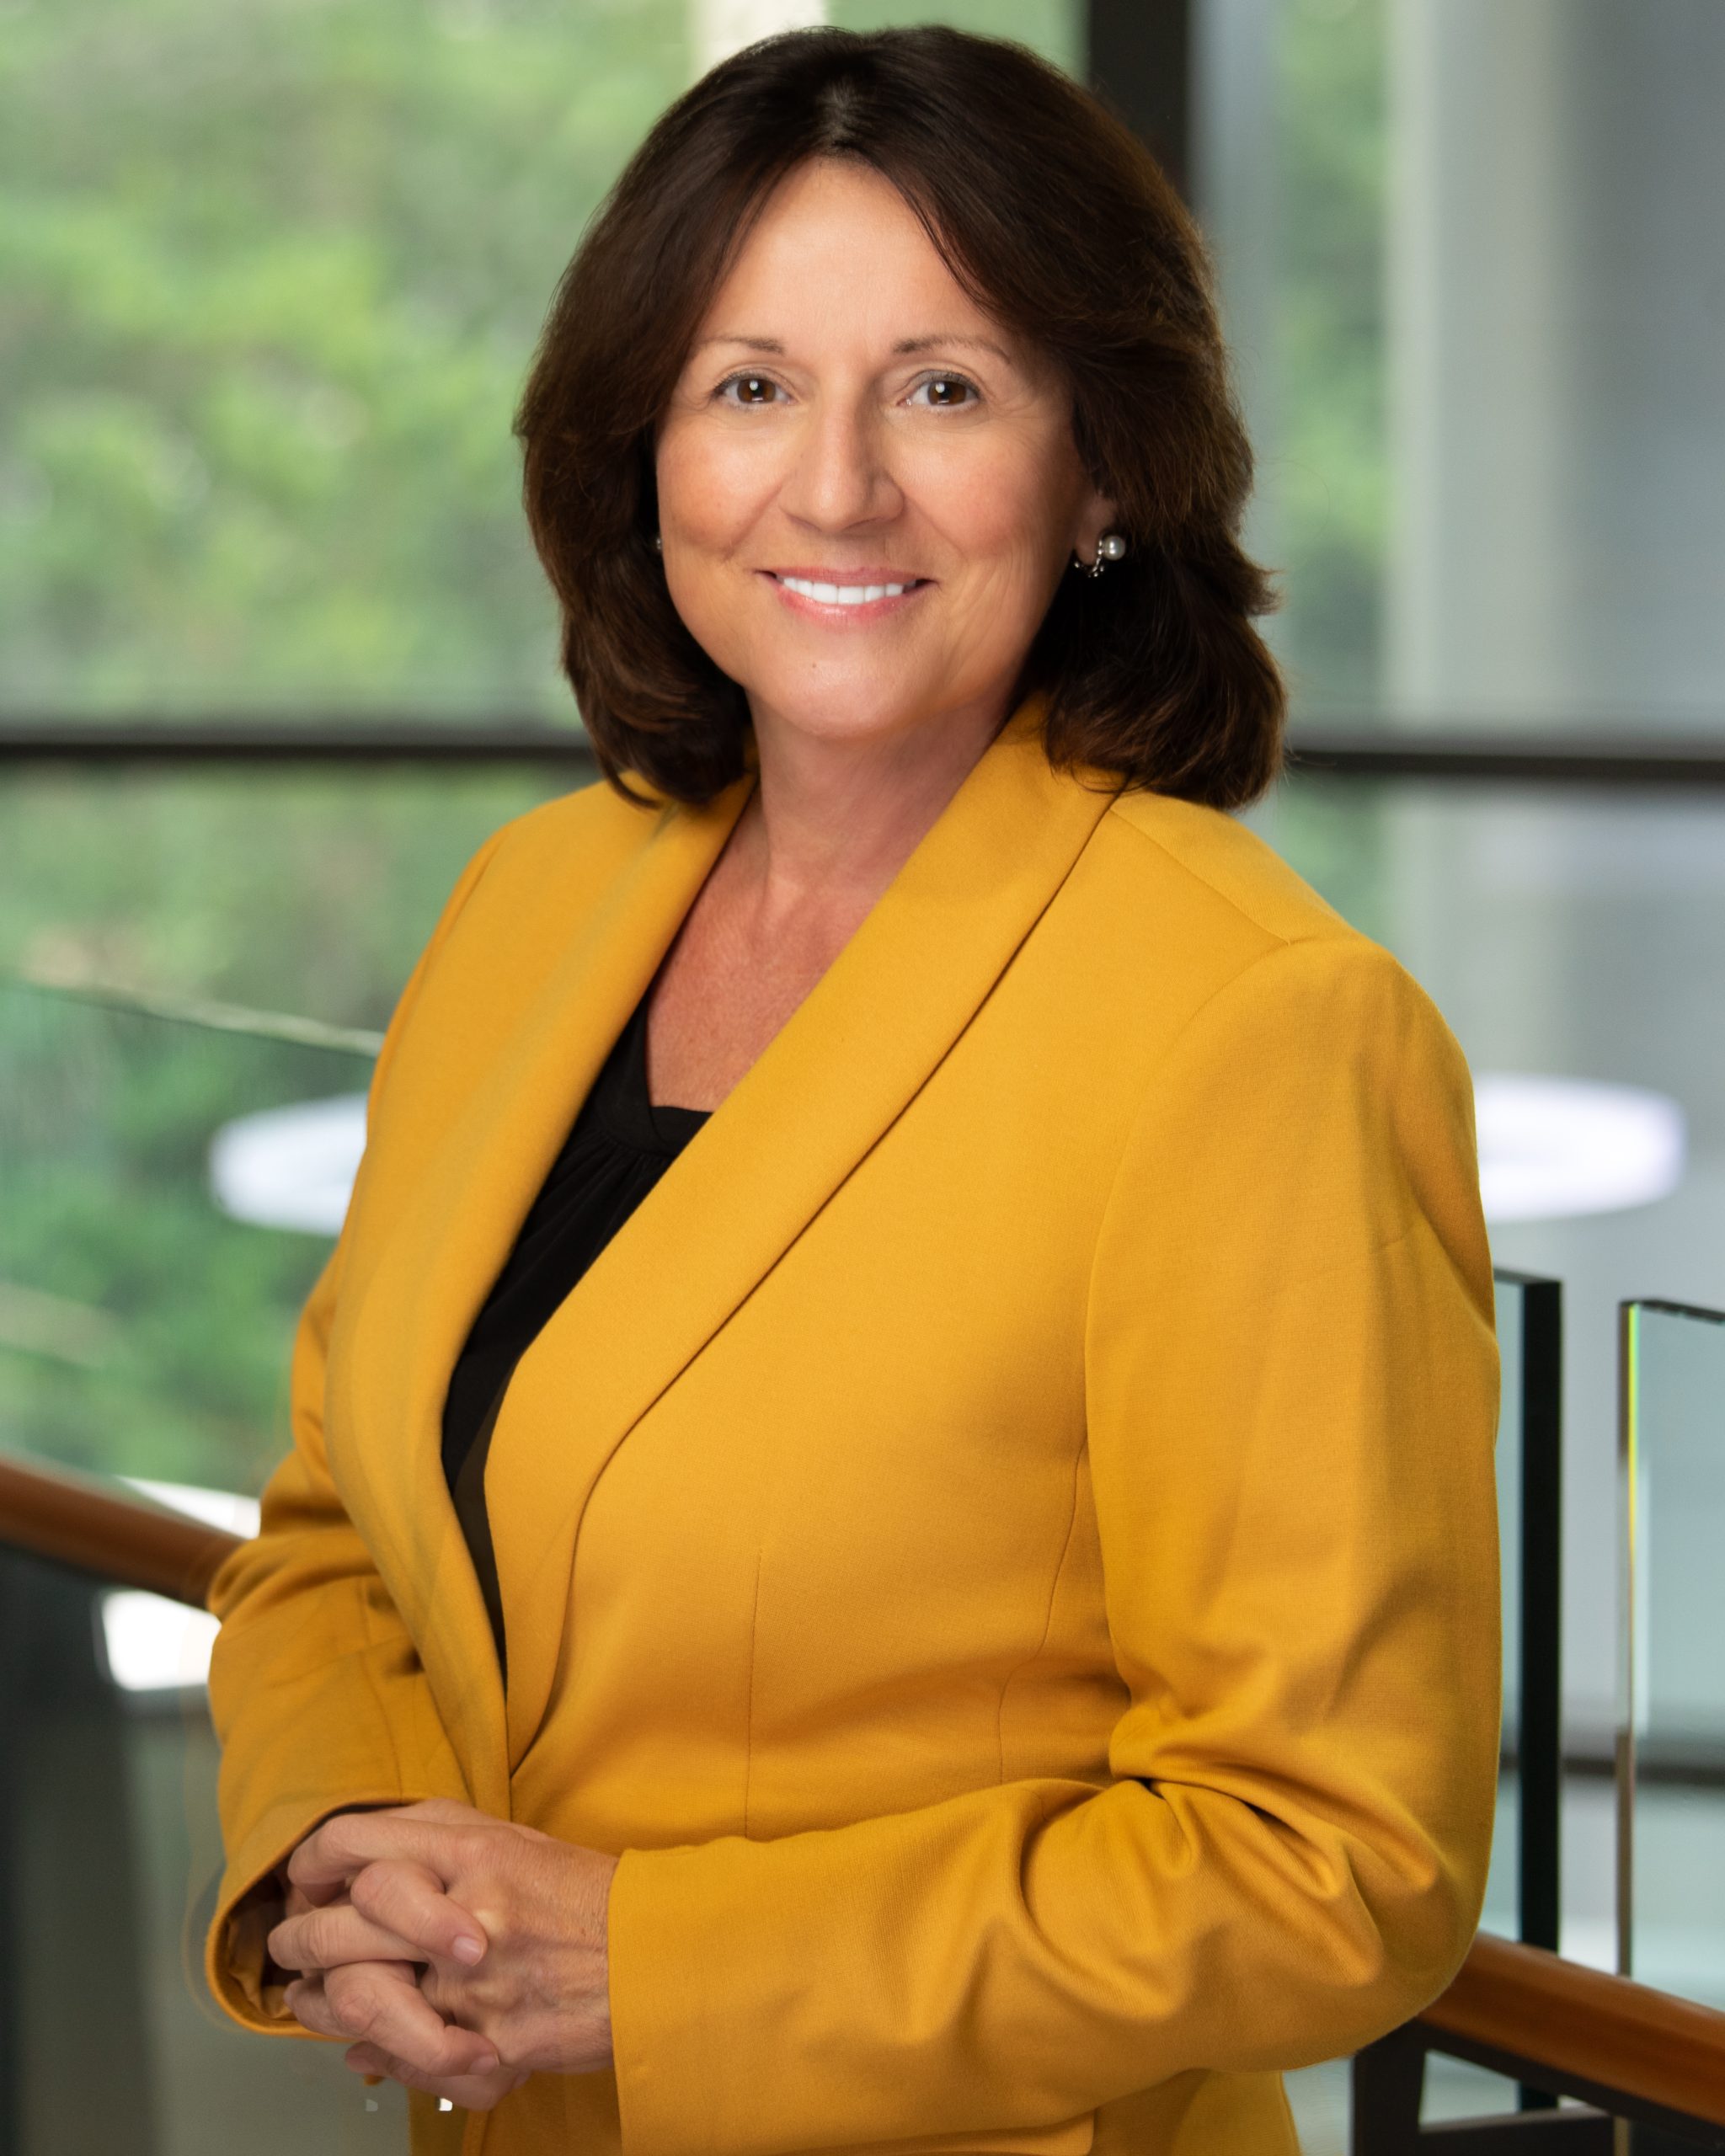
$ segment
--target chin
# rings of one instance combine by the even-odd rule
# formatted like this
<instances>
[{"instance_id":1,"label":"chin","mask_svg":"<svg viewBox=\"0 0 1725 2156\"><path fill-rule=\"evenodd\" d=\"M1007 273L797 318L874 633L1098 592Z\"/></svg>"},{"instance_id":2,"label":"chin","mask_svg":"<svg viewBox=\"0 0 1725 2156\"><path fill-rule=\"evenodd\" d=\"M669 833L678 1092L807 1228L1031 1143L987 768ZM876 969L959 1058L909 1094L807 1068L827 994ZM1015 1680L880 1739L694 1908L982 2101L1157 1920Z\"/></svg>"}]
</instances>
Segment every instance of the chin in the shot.
<instances>
[{"instance_id":1,"label":"chin","mask_svg":"<svg viewBox=\"0 0 1725 2156\"><path fill-rule=\"evenodd\" d=\"M932 684L923 692L905 686L886 690L880 682L813 684L805 676L783 684L770 680L757 683L744 680L752 709L782 730L836 744L882 740L937 721L948 700Z\"/></svg>"}]
</instances>

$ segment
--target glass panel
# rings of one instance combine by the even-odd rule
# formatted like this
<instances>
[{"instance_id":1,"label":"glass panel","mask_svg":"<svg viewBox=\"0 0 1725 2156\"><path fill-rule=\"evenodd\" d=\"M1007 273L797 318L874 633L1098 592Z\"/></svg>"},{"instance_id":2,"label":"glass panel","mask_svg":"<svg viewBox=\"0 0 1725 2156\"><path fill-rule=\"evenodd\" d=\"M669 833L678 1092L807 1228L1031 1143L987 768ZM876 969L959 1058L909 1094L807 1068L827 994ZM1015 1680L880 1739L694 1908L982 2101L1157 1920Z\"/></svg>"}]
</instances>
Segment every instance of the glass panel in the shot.
<instances>
[{"instance_id":1,"label":"glass panel","mask_svg":"<svg viewBox=\"0 0 1725 2156\"><path fill-rule=\"evenodd\" d=\"M293 2156L398 2152L406 2147L405 2093L393 2082L368 2089L344 2068L340 2044L262 2041L235 2027L206 1997L201 1946L222 1861L216 1805L216 1749L200 1687L128 1685L111 1663L102 1615L111 1596L98 1583L0 1547L0 1808L7 1823L8 1894L0 1899L0 1949L8 1976L6 2025L0 2028L0 2081L9 2105L6 2146L38 2156L80 2156L124 2149L131 2156Z\"/></svg>"},{"instance_id":2,"label":"glass panel","mask_svg":"<svg viewBox=\"0 0 1725 2156\"><path fill-rule=\"evenodd\" d=\"M331 0L312 8L268 0L62 0L9 8L0 84L0 257L4 263L7 392L0 429L0 702L36 714L416 714L483 720L574 716L555 664L555 613L522 521L511 414L550 296L591 211L660 111L687 85L715 8L692 0ZM935 16L1022 39L1068 65L1080 54L1078 0L950 0ZM841 0L836 18L855 28L930 15L927 7ZM729 9L745 35L809 9Z\"/></svg>"},{"instance_id":3,"label":"glass panel","mask_svg":"<svg viewBox=\"0 0 1725 2156\"><path fill-rule=\"evenodd\" d=\"M371 1065L363 1038L264 1038L16 986L0 991L0 1445L87 1470L254 1496L286 1447L285 1374L295 1317L338 1228L363 1136L364 1095Z\"/></svg>"},{"instance_id":4,"label":"glass panel","mask_svg":"<svg viewBox=\"0 0 1725 2156\"><path fill-rule=\"evenodd\" d=\"M1627 1732L1620 1794L1628 1863L1624 1967L1642 1982L1718 2007L1725 2004L1725 1312L1640 1301L1623 1310L1625 1702Z\"/></svg>"},{"instance_id":5,"label":"glass panel","mask_svg":"<svg viewBox=\"0 0 1725 2156\"><path fill-rule=\"evenodd\" d=\"M312 8L272 0L63 0L8 11L0 102L8 387L0 446L0 694L9 708L77 712L227 711L569 715L555 670L553 609L524 531L510 414L549 296L590 210L690 67L685 1L334 0Z\"/></svg>"},{"instance_id":6,"label":"glass panel","mask_svg":"<svg viewBox=\"0 0 1725 2156\"><path fill-rule=\"evenodd\" d=\"M828 0L827 18L835 26L857 30L938 22L977 35L1010 39L1030 46L1072 74L1083 74L1085 27L1082 0L937 0L932 6L924 0Z\"/></svg>"},{"instance_id":7,"label":"glass panel","mask_svg":"<svg viewBox=\"0 0 1725 2156\"><path fill-rule=\"evenodd\" d=\"M1253 529L1258 551L1283 572L1287 606L1272 626L1306 711L1358 723L1719 731L1725 620L1707 599L1725 550L1725 346L1700 329L1699 297L1725 276L1725 225L1712 213L1725 172L1717 112L1725 16L1714 0L1204 0L1199 12L1204 114L1201 209L1215 243L1262 481Z\"/></svg>"},{"instance_id":8,"label":"glass panel","mask_svg":"<svg viewBox=\"0 0 1725 2156\"><path fill-rule=\"evenodd\" d=\"M380 1030L461 869L486 837L512 817L589 778L585 771L254 768L226 771L41 770L8 776L0 792L0 972L45 983L224 1001Z\"/></svg>"},{"instance_id":9,"label":"glass panel","mask_svg":"<svg viewBox=\"0 0 1725 2156\"><path fill-rule=\"evenodd\" d=\"M1306 709L1370 720L1380 714L1384 684L1385 573L1391 510L1386 414L1386 233L1389 107L1386 0L1203 0L1199 10L1199 208L1216 256L1227 334L1259 468L1249 544L1280 573L1285 604L1268 627Z\"/></svg>"}]
</instances>

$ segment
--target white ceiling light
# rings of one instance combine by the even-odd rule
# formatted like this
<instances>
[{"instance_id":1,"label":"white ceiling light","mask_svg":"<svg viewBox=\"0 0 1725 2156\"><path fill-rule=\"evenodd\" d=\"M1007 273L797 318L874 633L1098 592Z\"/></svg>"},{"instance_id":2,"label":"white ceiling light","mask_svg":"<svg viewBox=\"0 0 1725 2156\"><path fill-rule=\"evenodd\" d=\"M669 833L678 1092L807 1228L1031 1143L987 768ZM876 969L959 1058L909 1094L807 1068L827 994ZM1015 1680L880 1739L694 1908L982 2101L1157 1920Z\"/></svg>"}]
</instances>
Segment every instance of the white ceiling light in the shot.
<instances>
[{"instance_id":1,"label":"white ceiling light","mask_svg":"<svg viewBox=\"0 0 1725 2156\"><path fill-rule=\"evenodd\" d=\"M1686 1141L1684 1114L1676 1102L1656 1091L1562 1077L1481 1073L1474 1081L1482 1198L1487 1221L1505 1224L1610 1212L1656 1202L1676 1189L1684 1171Z\"/></svg>"},{"instance_id":2,"label":"white ceiling light","mask_svg":"<svg viewBox=\"0 0 1725 2156\"><path fill-rule=\"evenodd\" d=\"M248 1223L333 1236L339 1232L365 1142L366 1096L355 1093L238 1118L218 1129L210 1148L209 1170L211 1191L219 1207L232 1217Z\"/></svg>"},{"instance_id":3,"label":"white ceiling light","mask_svg":"<svg viewBox=\"0 0 1725 2156\"><path fill-rule=\"evenodd\" d=\"M103 1639L109 1674L118 1687L131 1693L206 1685L217 1623L215 1616L168 1598L141 1590L120 1589L106 1592L100 1599Z\"/></svg>"}]
</instances>

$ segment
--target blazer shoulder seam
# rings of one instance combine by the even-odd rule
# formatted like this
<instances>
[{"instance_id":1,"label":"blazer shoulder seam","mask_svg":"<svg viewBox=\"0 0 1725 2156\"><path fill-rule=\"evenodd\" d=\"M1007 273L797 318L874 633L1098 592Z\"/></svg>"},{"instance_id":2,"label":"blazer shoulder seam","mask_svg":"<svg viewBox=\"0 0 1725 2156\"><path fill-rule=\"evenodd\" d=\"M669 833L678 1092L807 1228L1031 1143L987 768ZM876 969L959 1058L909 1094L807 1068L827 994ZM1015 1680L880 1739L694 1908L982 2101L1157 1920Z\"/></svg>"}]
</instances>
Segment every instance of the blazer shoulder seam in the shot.
<instances>
[{"instance_id":1,"label":"blazer shoulder seam","mask_svg":"<svg viewBox=\"0 0 1725 2156\"><path fill-rule=\"evenodd\" d=\"M1303 928L1290 931L1274 926L1262 914L1183 855L1124 814L1118 798L1105 814L1183 874L1210 892L1217 900L1280 947L1332 940L1370 941L1313 891L1314 918Z\"/></svg>"}]
</instances>

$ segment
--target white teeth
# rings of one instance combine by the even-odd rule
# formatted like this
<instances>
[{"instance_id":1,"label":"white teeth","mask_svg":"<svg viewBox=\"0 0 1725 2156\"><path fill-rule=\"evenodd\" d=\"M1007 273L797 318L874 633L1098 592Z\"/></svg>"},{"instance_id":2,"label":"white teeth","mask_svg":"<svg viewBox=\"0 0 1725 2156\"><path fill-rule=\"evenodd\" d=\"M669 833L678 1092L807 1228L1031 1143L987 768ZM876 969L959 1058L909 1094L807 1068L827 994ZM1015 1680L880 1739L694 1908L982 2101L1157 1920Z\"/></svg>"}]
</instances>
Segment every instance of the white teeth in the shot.
<instances>
[{"instance_id":1,"label":"white teeth","mask_svg":"<svg viewBox=\"0 0 1725 2156\"><path fill-rule=\"evenodd\" d=\"M823 604L861 605L884 597L900 595L910 587L906 583L864 585L841 585L782 575L779 579L786 588Z\"/></svg>"}]
</instances>

